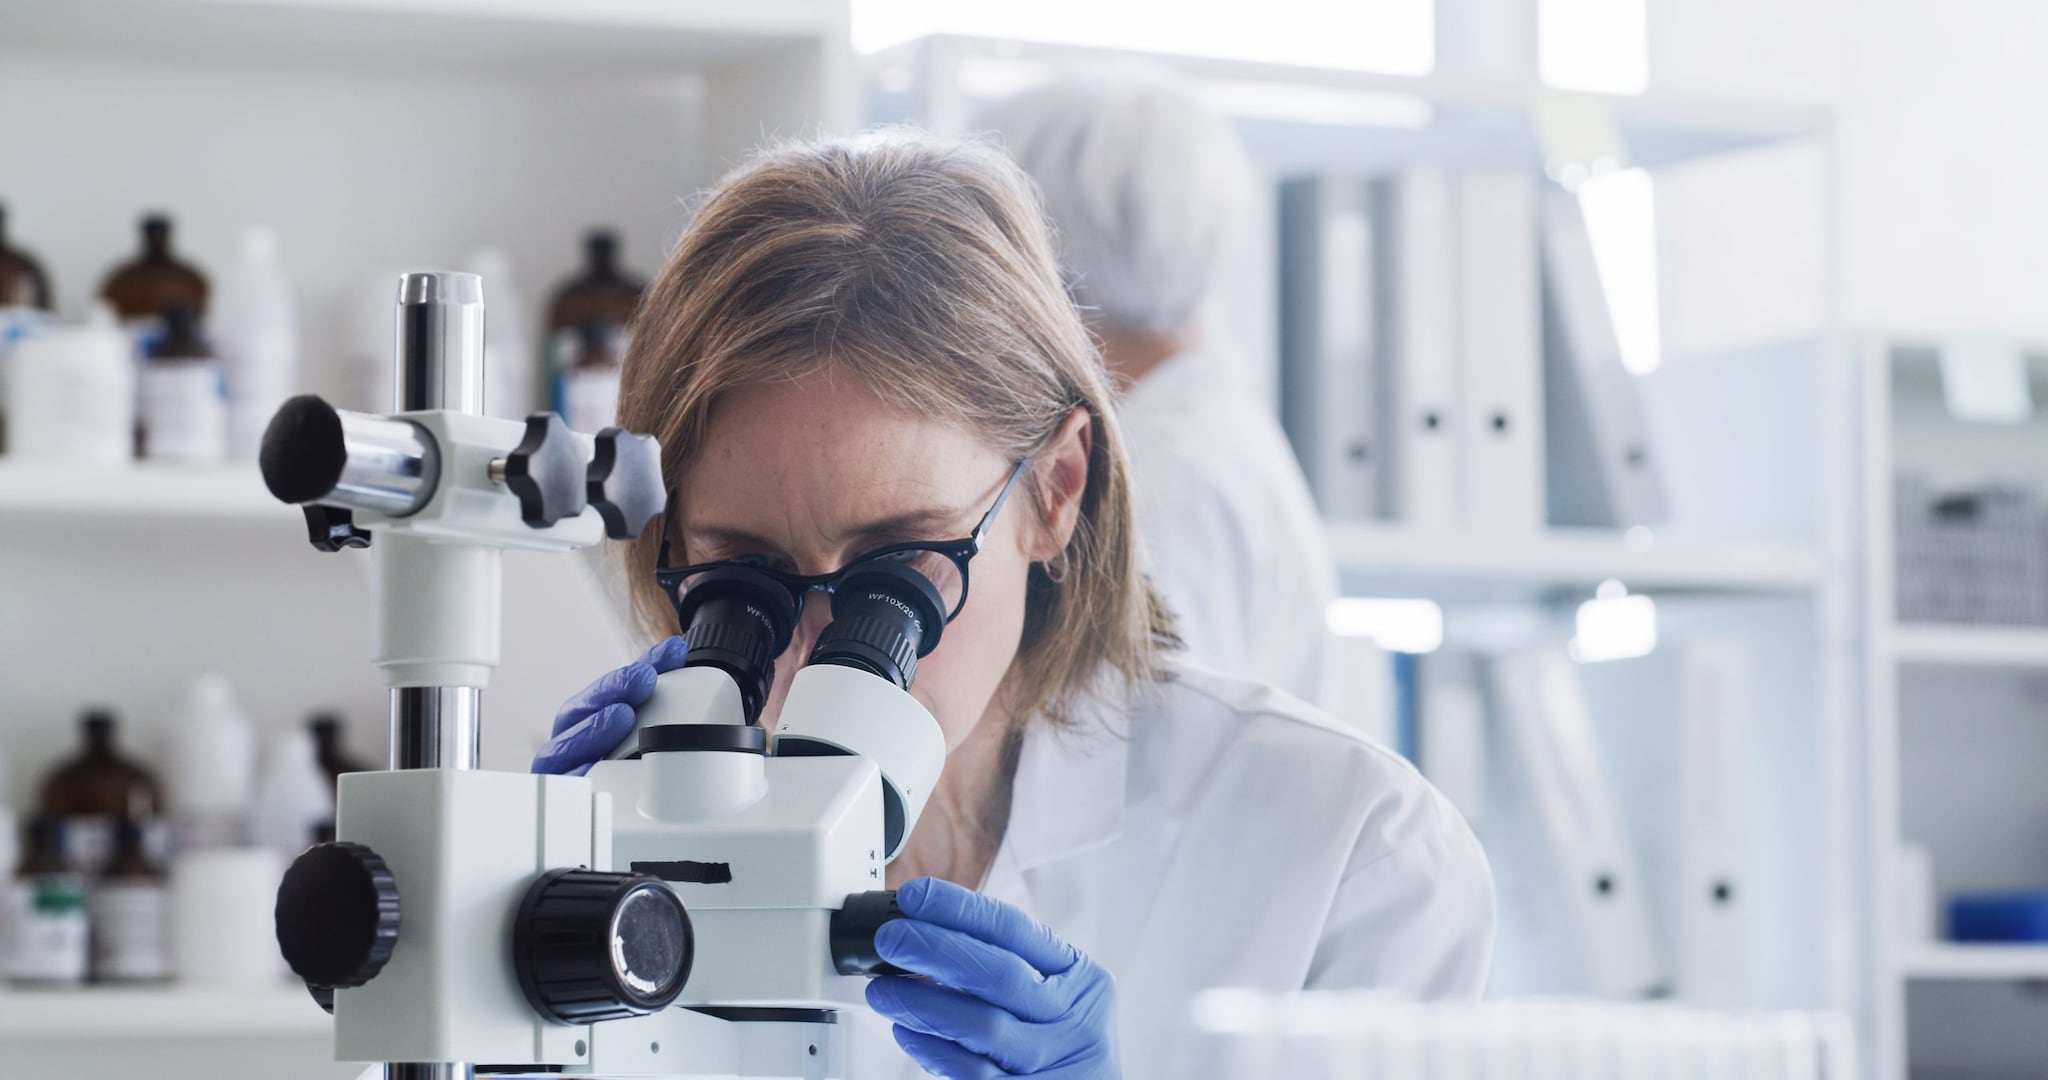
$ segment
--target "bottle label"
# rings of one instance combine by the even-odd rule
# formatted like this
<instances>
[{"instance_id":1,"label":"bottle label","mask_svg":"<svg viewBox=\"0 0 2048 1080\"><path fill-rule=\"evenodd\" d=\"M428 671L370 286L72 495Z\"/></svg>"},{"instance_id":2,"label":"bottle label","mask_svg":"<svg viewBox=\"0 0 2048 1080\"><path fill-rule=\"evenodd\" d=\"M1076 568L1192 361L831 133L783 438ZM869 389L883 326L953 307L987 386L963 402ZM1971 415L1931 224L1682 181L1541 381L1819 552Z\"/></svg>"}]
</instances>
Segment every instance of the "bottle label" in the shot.
<instances>
[{"instance_id":1,"label":"bottle label","mask_svg":"<svg viewBox=\"0 0 2048 1080\"><path fill-rule=\"evenodd\" d=\"M6 356L17 342L40 332L52 322L48 312L29 307L0 305L0 357Z\"/></svg>"},{"instance_id":2,"label":"bottle label","mask_svg":"<svg viewBox=\"0 0 2048 1080\"><path fill-rule=\"evenodd\" d=\"M165 334L164 321L158 316L150 315L133 317L122 320L121 328L131 343L136 364L144 364Z\"/></svg>"},{"instance_id":3,"label":"bottle label","mask_svg":"<svg viewBox=\"0 0 2048 1080\"><path fill-rule=\"evenodd\" d=\"M139 396L146 459L202 464L217 463L227 458L227 414L219 365L208 360L151 361L140 373Z\"/></svg>"},{"instance_id":4,"label":"bottle label","mask_svg":"<svg viewBox=\"0 0 2048 1080\"><path fill-rule=\"evenodd\" d=\"M100 883L92 890L90 903L92 936L93 975L96 979L123 981L168 979L170 968L166 939L166 888L156 881L114 880Z\"/></svg>"},{"instance_id":5,"label":"bottle label","mask_svg":"<svg viewBox=\"0 0 2048 1080\"><path fill-rule=\"evenodd\" d=\"M66 828L70 843L71 863L88 877L99 875L113 858L115 839L115 820L109 816L73 816L66 819Z\"/></svg>"},{"instance_id":6,"label":"bottle label","mask_svg":"<svg viewBox=\"0 0 2048 1080\"><path fill-rule=\"evenodd\" d=\"M615 423L619 396L620 372L615 368L576 369L568 374L564 387L564 417L571 428L581 433L593 434Z\"/></svg>"},{"instance_id":7,"label":"bottle label","mask_svg":"<svg viewBox=\"0 0 2048 1080\"><path fill-rule=\"evenodd\" d=\"M44 875L17 884L8 891L10 946L1 956L6 976L12 980L41 983L80 983L86 978L89 963L88 934L89 926L81 880L74 875Z\"/></svg>"}]
</instances>

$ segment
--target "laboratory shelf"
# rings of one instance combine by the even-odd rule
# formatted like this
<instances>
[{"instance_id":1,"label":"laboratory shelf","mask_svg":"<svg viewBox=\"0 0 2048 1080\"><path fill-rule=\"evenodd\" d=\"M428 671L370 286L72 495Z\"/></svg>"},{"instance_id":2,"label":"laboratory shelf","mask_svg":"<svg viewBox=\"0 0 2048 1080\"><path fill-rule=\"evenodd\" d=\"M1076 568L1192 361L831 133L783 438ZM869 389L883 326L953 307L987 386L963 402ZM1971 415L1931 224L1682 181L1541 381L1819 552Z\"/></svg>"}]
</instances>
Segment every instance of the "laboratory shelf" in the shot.
<instances>
[{"instance_id":1,"label":"laboratory shelf","mask_svg":"<svg viewBox=\"0 0 2048 1080\"><path fill-rule=\"evenodd\" d=\"M1524 538L1461 532L1427 531L1364 523L1332 523L1327 534L1346 589L1377 595L1458 598L1500 590L1560 588L1585 590L1615 579L1634 592L1681 592L1799 594L1816 588L1822 579L1820 559L1805 549L1770 544L1690 542L1658 539L1632 542L1620 532L1560 528Z\"/></svg>"},{"instance_id":2,"label":"laboratory shelf","mask_svg":"<svg viewBox=\"0 0 2048 1080\"><path fill-rule=\"evenodd\" d=\"M741 5L719 0L497 0L262 0L67 0L63 3L10 5L0 24L11 43L65 49L112 50L200 59L245 58L270 63L431 63L435 68L565 73L597 72L617 76L729 65L843 33L843 4L830 0L756 0Z\"/></svg>"},{"instance_id":3,"label":"laboratory shelf","mask_svg":"<svg viewBox=\"0 0 2048 1080\"><path fill-rule=\"evenodd\" d=\"M272 987L220 987L185 985L139 988L89 988L44 991L0 990L0 1043L113 1039L204 1039L315 1036L331 1031L333 1021L300 986L281 980Z\"/></svg>"},{"instance_id":4,"label":"laboratory shelf","mask_svg":"<svg viewBox=\"0 0 2048 1080\"><path fill-rule=\"evenodd\" d=\"M1611 124L1634 164L1653 167L1816 135L1828 129L1828 113L1818 108L1668 94L1605 94L1551 90L1531 79L1397 74L937 33L880 51L863 61L873 77L870 110L876 120L914 120L944 132L969 125L980 110L1011 90L1084 65L1142 64L1166 68L1189 79L1211 106L1236 120L1256 158L1274 174L1344 169L1374 171L1429 161L1470 165L1541 165L1545 126L1569 126L1593 116ZM1345 129L1371 132L1370 139L1333 139L1329 133ZM944 79L941 85L919 85L918 79Z\"/></svg>"},{"instance_id":5,"label":"laboratory shelf","mask_svg":"<svg viewBox=\"0 0 2048 1080\"><path fill-rule=\"evenodd\" d=\"M2048 944L1973 944L1934 943L1914 946L1904 952L1899 963L1902 974L1909 979L1924 981L1981 981L2048 980Z\"/></svg>"},{"instance_id":6,"label":"laboratory shelf","mask_svg":"<svg viewBox=\"0 0 2048 1080\"><path fill-rule=\"evenodd\" d=\"M45 524L69 525L96 519L146 519L154 523L202 523L237 524L270 522L296 526L298 517L269 494L253 464L189 467L140 463L121 467L72 467L0 461L0 527Z\"/></svg>"},{"instance_id":7,"label":"laboratory shelf","mask_svg":"<svg viewBox=\"0 0 2048 1080\"><path fill-rule=\"evenodd\" d=\"M1923 665L2010 667L2048 667L2048 628L1918 624L1902 624L1895 628L1892 636L1894 657L1900 662Z\"/></svg>"}]
</instances>

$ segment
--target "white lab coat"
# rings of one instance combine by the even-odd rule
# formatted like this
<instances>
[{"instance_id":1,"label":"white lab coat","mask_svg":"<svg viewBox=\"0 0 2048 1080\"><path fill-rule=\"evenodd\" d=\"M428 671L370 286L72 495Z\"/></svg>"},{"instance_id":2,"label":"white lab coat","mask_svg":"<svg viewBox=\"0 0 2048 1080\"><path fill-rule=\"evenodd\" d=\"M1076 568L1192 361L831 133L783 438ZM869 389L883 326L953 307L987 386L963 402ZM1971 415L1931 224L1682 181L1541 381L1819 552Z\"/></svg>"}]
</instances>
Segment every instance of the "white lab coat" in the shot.
<instances>
[{"instance_id":1,"label":"white lab coat","mask_svg":"<svg viewBox=\"0 0 2048 1080\"><path fill-rule=\"evenodd\" d=\"M1326 611L1337 592L1337 577L1323 527L1297 460L1270 408L1234 384L1222 357L1197 349L1172 357L1137 381L1121 400L1118 411L1128 443L1139 522L1154 583L1175 613L1191 662L1279 687L1309 702L1328 705Z\"/></svg>"},{"instance_id":2,"label":"white lab coat","mask_svg":"<svg viewBox=\"0 0 2048 1080\"><path fill-rule=\"evenodd\" d=\"M1127 1080L1189 1075L1188 1011L1194 994L1209 987L1243 987L1267 990L1379 988L1423 998L1474 997L1484 988L1491 954L1495 914L1491 874L1480 846L1456 810L1399 755L1364 739L1287 694L1201 670L1186 668L1132 712L1100 709L1067 734L1037 728L1027 734L1016 776L1011 820L982 891L1038 918L1107 968L1116 979L1120 1046ZM921 1076L895 1044L885 1021L861 1007L849 1010L850 1080Z\"/></svg>"}]
</instances>

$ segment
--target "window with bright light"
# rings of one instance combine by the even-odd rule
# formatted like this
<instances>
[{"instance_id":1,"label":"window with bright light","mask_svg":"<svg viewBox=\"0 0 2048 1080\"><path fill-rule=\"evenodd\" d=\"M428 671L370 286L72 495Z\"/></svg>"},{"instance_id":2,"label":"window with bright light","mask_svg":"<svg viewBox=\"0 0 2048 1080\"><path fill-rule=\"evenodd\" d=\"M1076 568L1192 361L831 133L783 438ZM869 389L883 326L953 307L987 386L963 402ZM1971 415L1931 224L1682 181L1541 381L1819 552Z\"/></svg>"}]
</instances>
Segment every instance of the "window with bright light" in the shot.
<instances>
[{"instance_id":1,"label":"window with bright light","mask_svg":"<svg viewBox=\"0 0 2048 1080\"><path fill-rule=\"evenodd\" d=\"M1648 85L1648 56L1646 0L1538 0L1538 66L1542 83L1561 89L1624 94L1642 94Z\"/></svg>"},{"instance_id":2,"label":"window with bright light","mask_svg":"<svg viewBox=\"0 0 2048 1080\"><path fill-rule=\"evenodd\" d=\"M1442 609L1434 602L1424 599L1393 599L1345 597L1332 601L1326 612L1327 629L1337 636L1368 638L1385 651L1418 654L1434 652L1443 645L1444 619Z\"/></svg>"},{"instance_id":3,"label":"window with bright light","mask_svg":"<svg viewBox=\"0 0 2048 1080\"><path fill-rule=\"evenodd\" d=\"M1370 3L1323 0L1263 0L1259 3L1205 6L1195 15L1184 0L1017 0L999 3L971 0L853 0L852 39L858 52L875 52L928 34L947 33L1409 75L1427 74L1434 66L1434 0L1374 0Z\"/></svg>"},{"instance_id":4,"label":"window with bright light","mask_svg":"<svg viewBox=\"0 0 2048 1080\"><path fill-rule=\"evenodd\" d=\"M1662 361L1654 191L1650 172L1639 168L1615 171L1587 178L1578 188L1578 195L1624 367L1641 376L1655 370Z\"/></svg>"}]
</instances>

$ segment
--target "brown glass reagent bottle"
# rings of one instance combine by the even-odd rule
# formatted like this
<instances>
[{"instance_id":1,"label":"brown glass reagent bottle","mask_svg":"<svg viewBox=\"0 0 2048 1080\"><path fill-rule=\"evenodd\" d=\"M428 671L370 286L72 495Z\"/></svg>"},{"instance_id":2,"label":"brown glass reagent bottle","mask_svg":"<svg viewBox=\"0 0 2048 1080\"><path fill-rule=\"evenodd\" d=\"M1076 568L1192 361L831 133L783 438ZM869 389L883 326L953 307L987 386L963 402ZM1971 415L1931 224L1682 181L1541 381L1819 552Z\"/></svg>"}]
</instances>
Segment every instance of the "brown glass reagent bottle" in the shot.
<instances>
[{"instance_id":1,"label":"brown glass reagent bottle","mask_svg":"<svg viewBox=\"0 0 2048 1080\"><path fill-rule=\"evenodd\" d=\"M200 316L205 315L210 286L203 272L176 257L172 249L172 223L167 215L153 214L143 218L140 228L142 243L138 256L116 267L103 282L100 295L109 302L124 322L157 319L169 305L184 303Z\"/></svg>"},{"instance_id":2,"label":"brown glass reagent bottle","mask_svg":"<svg viewBox=\"0 0 2048 1080\"><path fill-rule=\"evenodd\" d=\"M80 720L84 746L78 754L54 767L42 785L39 813L63 819L69 831L73 858L81 870L94 877L104 871L114 854L117 823L127 819L146 826L162 814L163 802L159 782L150 770L120 754L116 746L116 719L110 710L88 710Z\"/></svg>"}]
</instances>

